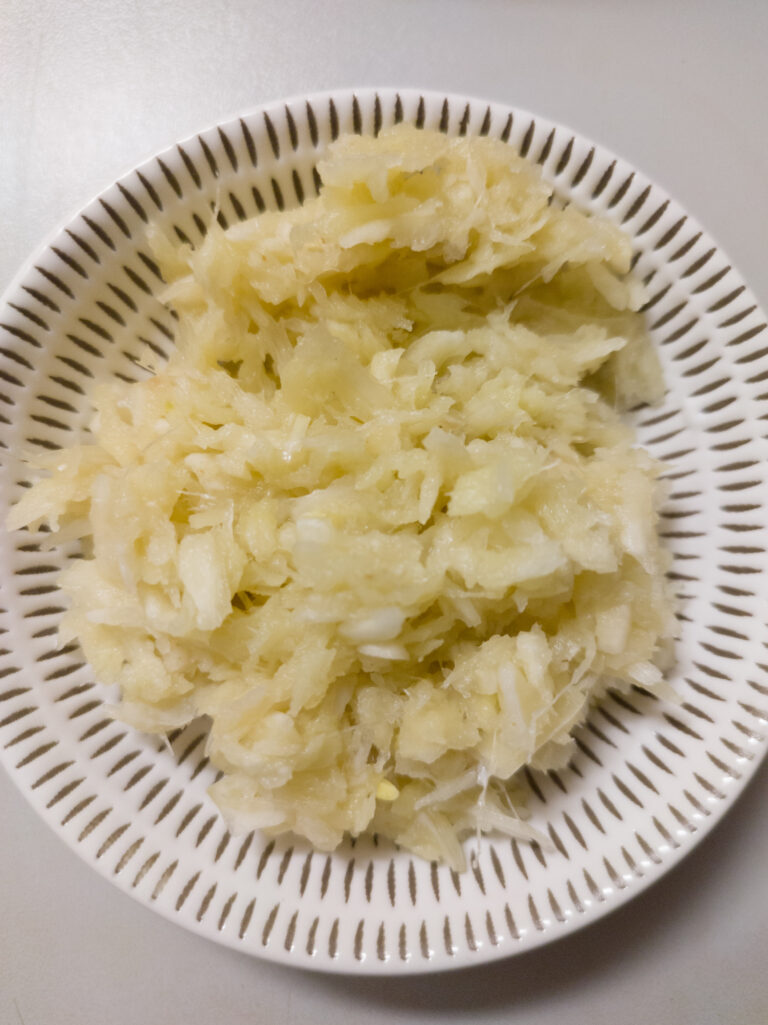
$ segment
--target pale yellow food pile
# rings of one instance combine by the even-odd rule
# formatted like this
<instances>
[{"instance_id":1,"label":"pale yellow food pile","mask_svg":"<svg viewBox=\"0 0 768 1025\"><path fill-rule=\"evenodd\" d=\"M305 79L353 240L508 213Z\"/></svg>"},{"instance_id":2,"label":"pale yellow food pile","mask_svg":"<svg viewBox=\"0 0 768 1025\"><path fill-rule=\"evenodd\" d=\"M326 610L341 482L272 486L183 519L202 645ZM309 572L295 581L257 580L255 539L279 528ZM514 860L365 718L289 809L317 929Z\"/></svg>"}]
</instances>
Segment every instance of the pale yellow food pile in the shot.
<instances>
[{"instance_id":1,"label":"pale yellow food pile","mask_svg":"<svg viewBox=\"0 0 768 1025\"><path fill-rule=\"evenodd\" d=\"M320 197L291 212L268 213L222 232L215 224L199 249L175 248L158 234L153 242L169 283L166 299L179 312L178 345L169 362L140 384L102 383L94 392L93 443L52 454L41 464L50 471L12 510L8 525L78 523L91 557L71 563L60 581L72 599L61 636L78 637L98 678L121 687L120 717L143 730L162 732L205 714L211 718L208 754L224 774L211 791L235 829L293 830L328 851L346 835L376 830L421 855L463 867L462 837L491 829L526 837L519 790L506 783L522 766L556 767L572 754L571 730L606 686L657 686L661 675L652 660L673 627L653 502L657 467L635 443L616 408L660 394L660 371L636 313L640 289L624 281L631 247L617 227L555 204L537 171L501 143L400 128L375 139L345 137L319 166L324 186Z\"/></svg>"}]
</instances>

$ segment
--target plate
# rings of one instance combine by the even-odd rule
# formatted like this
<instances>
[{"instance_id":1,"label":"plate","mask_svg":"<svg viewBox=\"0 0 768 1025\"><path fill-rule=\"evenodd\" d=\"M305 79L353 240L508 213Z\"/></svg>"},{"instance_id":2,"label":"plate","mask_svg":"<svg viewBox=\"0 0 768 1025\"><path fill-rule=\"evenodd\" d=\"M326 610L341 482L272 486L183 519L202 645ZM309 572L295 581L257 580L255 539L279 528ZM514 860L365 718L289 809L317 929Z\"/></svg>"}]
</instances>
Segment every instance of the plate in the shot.
<instances>
[{"instance_id":1,"label":"plate","mask_svg":"<svg viewBox=\"0 0 768 1025\"><path fill-rule=\"evenodd\" d=\"M610 695L578 732L578 753L565 770L527 776L533 822L549 840L539 846L496 838L483 840L462 876L368 838L348 843L332 855L314 852L299 839L231 835L205 791L213 778L199 728L191 727L160 742L117 723L105 712L105 695L75 646L57 647L56 631L63 604L55 579L63 563L77 555L76 544L49 549L44 534L2 534L0 696L0 748L3 763L32 806L85 861L131 896L199 934L249 953L302 967L364 973L418 972L469 965L525 951L593 921L643 889L685 855L730 806L765 754L768 713L768 518L766 514L768 443L760 428L768 414L768 336L765 316L723 252L683 209L637 170L569 129L516 109L461 97L391 90L319 94L265 106L187 139L132 171L97 198L37 253L7 291L0 309L0 504L4 511L28 482L22 452L71 444L88 422L88 389L97 376L136 380L144 346L165 354L173 343L174 320L155 297L162 279L146 242L146 225L156 220L182 240L200 241L213 215L223 224L301 202L318 190L317 161L330 141L345 131L372 134L400 120L454 134L493 135L539 165L561 198L614 219L634 240L636 272L649 286L646 316L663 361L668 390L662 405L632 412L641 443L668 465L669 492L661 525L674 558L671 576L679 593L681 636L670 680L682 703L669 705L640 691Z\"/></svg>"}]
</instances>

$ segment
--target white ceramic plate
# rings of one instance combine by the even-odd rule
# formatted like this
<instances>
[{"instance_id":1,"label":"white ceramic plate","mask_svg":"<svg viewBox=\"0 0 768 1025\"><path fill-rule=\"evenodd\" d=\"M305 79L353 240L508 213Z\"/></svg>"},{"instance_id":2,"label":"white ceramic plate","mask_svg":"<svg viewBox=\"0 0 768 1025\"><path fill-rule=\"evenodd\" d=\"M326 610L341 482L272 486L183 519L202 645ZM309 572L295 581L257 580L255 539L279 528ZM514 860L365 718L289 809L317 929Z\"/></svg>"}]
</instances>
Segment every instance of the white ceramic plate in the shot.
<instances>
[{"instance_id":1,"label":"white ceramic plate","mask_svg":"<svg viewBox=\"0 0 768 1025\"><path fill-rule=\"evenodd\" d=\"M409 972L464 966L526 950L592 921L642 889L687 853L736 798L765 750L768 709L768 517L766 510L768 339L764 314L718 247L673 200L626 163L561 126L506 107L453 96L369 90L313 96L270 105L193 137L134 170L101 195L35 256L9 289L0 310L0 509L17 499L27 477L22 452L72 443L88 418L88 388L97 375L135 378L144 345L166 352L172 343L173 319L152 295L161 283L144 238L148 221L159 220L183 239L199 240L216 204L225 222L300 202L318 188L316 161L330 140L347 131L372 133L401 119L448 132L497 136L541 166L560 195L620 223L635 241L638 274L649 284L648 321L663 358L669 391L662 407L635 412L640 440L669 465L670 493L663 520L681 600L681 639L672 680L683 706L670 707L641 693L609 698L578 734L579 754L565 771L529 777L533 822L552 840L548 848L497 839L485 841L463 876L366 839L329 855L314 853L300 840L231 836L205 791L213 777L204 755L204 737L190 729L161 744L108 718L101 691L76 647L56 648L56 628L62 606L56 574L76 548L43 549L44 536L2 534L0 696L1 760L35 809L85 860L124 891L201 935L274 960L330 971Z\"/></svg>"}]
</instances>

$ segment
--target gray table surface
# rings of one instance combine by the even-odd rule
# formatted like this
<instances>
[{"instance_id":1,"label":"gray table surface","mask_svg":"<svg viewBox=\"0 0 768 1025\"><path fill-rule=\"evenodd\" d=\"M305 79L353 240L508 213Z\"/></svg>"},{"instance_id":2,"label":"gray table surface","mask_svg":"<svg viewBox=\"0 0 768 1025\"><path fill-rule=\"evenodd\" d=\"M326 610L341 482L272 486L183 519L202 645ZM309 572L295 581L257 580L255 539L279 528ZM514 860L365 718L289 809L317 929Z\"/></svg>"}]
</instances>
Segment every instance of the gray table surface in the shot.
<instances>
[{"instance_id":1,"label":"gray table surface","mask_svg":"<svg viewBox=\"0 0 768 1025\"><path fill-rule=\"evenodd\" d=\"M703 222L744 274L765 306L768 302L768 137L766 132L768 5L760 0L634 3L611 0L201 0L0 0L0 289L44 236L128 167L182 136L268 99L339 86L400 85L457 92L508 102L563 122L614 149L663 185ZM605 1025L766 1025L768 1021L768 766L764 766L724 821L685 861L639 898L581 933L521 957L449 975L382 979L327 977L261 963L188 934L119 893L71 853L35 815L4 774L0 778L0 1025L236 1025L448 1022Z\"/></svg>"}]
</instances>

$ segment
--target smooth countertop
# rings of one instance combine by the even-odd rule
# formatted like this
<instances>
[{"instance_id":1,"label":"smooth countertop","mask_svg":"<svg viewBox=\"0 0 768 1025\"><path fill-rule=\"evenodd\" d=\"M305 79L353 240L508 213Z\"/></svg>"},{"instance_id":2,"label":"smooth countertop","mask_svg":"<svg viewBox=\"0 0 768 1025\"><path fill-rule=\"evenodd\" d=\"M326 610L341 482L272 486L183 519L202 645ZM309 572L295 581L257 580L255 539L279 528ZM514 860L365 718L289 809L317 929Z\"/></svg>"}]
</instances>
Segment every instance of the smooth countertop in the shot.
<instances>
[{"instance_id":1,"label":"smooth countertop","mask_svg":"<svg viewBox=\"0 0 768 1025\"><path fill-rule=\"evenodd\" d=\"M0 290L41 240L120 173L178 138L268 99L341 86L397 85L464 93L514 104L564 123L619 152L666 188L711 231L766 306L768 302L768 136L766 132L768 6L760 2L621 2L557 0L275 0L3 0L0 11ZM39 820L5 774L0 774L0 1025L224 1025L494 1023L605 1025L766 1025L768 1021L768 765L764 765L730 813L688 858L648 891L595 925L550 946L496 964L447 975L383 979L321 976L260 962L195 937L140 906L97 876Z\"/></svg>"}]
</instances>

